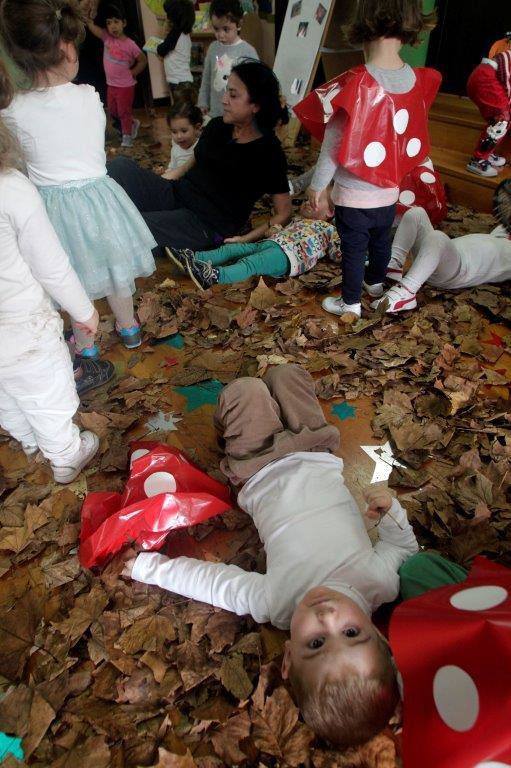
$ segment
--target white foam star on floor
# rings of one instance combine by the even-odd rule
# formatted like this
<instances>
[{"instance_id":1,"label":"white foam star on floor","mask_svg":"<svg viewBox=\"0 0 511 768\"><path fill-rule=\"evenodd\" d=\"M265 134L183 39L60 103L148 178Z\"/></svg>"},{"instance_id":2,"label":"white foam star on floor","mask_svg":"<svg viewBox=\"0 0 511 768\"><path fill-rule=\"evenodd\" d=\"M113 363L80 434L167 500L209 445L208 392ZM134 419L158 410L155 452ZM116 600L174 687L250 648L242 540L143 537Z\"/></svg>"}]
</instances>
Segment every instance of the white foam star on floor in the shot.
<instances>
[{"instance_id":1,"label":"white foam star on floor","mask_svg":"<svg viewBox=\"0 0 511 768\"><path fill-rule=\"evenodd\" d=\"M150 433L151 432L162 432L177 431L178 427L175 425L182 420L182 418L175 416L174 413L165 413L160 411L147 421L146 425Z\"/></svg>"},{"instance_id":2,"label":"white foam star on floor","mask_svg":"<svg viewBox=\"0 0 511 768\"><path fill-rule=\"evenodd\" d=\"M392 449L390 444L387 440L386 444L373 446L360 446L363 451L375 462L375 466L372 478L370 482L371 484L388 480L394 466L405 468L405 465L401 464L398 460L393 457Z\"/></svg>"}]
</instances>

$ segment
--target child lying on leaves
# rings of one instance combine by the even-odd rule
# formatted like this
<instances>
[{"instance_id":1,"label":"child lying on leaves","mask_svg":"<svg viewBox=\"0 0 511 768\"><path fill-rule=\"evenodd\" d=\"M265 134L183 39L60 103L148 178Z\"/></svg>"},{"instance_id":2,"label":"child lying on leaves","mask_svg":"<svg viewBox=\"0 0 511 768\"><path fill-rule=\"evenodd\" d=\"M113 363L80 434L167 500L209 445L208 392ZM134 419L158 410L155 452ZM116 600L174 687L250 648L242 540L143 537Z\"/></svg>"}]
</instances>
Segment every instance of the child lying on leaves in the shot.
<instances>
[{"instance_id":1,"label":"child lying on leaves","mask_svg":"<svg viewBox=\"0 0 511 768\"><path fill-rule=\"evenodd\" d=\"M386 725L399 699L394 667L387 643L371 621L371 613L383 603L393 601L399 593L399 568L419 547L402 505L384 489L368 489L366 518L379 527L379 540L373 547L354 499L343 483L343 461L331 453L339 447L339 432L326 422L308 372L292 364L272 368L263 379L244 378L233 381L222 391L214 420L226 446L220 469L238 488L238 505L252 517L266 549L267 574L249 573L234 565L206 562L186 557L171 558L155 553L143 553L125 563L124 575L242 615L249 614L259 623L270 621L277 627L290 630L283 661L283 678L289 678L304 718L317 734L342 749L364 743Z\"/></svg>"}]
</instances>

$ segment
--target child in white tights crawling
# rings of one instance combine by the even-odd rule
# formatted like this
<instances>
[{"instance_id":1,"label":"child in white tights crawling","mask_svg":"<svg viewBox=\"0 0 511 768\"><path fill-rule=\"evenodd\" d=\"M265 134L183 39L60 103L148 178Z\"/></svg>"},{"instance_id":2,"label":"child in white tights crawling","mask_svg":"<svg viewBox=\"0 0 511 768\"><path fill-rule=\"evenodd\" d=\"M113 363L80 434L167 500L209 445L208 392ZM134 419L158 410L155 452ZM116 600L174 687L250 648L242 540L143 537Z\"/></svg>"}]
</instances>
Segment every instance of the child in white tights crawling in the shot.
<instances>
[{"instance_id":1,"label":"child in white tights crawling","mask_svg":"<svg viewBox=\"0 0 511 768\"><path fill-rule=\"evenodd\" d=\"M398 282L370 305L375 309L383 300L388 303L387 312L392 313L414 309L417 305L416 295L425 281L436 288L451 290L473 287L486 283L498 283L511 279L511 242L504 227L498 226L489 234L469 234L452 240L444 233L434 229L424 209L416 206L405 213L398 227L392 246L391 258L387 270L387 278ZM409 252L414 260L403 278L403 267Z\"/></svg>"},{"instance_id":2,"label":"child in white tights crawling","mask_svg":"<svg viewBox=\"0 0 511 768\"><path fill-rule=\"evenodd\" d=\"M92 432L80 432L72 420L79 403L69 351L62 334L63 321L52 305L51 297L66 310L85 334L94 334L98 324L98 315L82 287L61 246L36 189L23 174L13 168L17 158L15 141L0 120L0 338L0 425L20 442L28 457L39 451L50 461L56 482L70 483L97 452L99 440ZM0 63L0 108L7 106L10 99L10 84L4 68Z\"/></svg>"},{"instance_id":3,"label":"child in white tights crawling","mask_svg":"<svg viewBox=\"0 0 511 768\"><path fill-rule=\"evenodd\" d=\"M133 297L136 277L150 275L156 269L151 250L156 244L142 217L122 188L106 175L106 159L104 146L106 117L98 95L91 86L72 84L78 70L78 46L85 32L78 4L73 0L3 0L0 15L2 36L8 50L28 79L29 90L17 94L9 108L1 116L20 140L30 180L38 187L58 236L91 300L106 297L115 316L117 332L125 346L130 349L141 344L140 327L134 316ZM93 342L74 323L73 328L77 353L95 358L99 354Z\"/></svg>"}]
</instances>

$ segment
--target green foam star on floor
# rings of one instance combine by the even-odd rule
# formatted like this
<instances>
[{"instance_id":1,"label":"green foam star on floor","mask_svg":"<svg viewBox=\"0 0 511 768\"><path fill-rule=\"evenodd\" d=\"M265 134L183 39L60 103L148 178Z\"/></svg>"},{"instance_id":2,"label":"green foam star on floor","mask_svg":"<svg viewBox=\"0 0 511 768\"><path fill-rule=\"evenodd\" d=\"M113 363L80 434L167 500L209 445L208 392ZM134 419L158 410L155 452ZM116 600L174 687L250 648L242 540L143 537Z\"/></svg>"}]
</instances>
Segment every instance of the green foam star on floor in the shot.
<instances>
[{"instance_id":1,"label":"green foam star on floor","mask_svg":"<svg viewBox=\"0 0 511 768\"><path fill-rule=\"evenodd\" d=\"M194 385L179 387L174 387L175 391L184 396L187 400L186 411L189 412L196 410L206 404L216 405L220 393L223 388L223 384L217 380L212 379Z\"/></svg>"},{"instance_id":2,"label":"green foam star on floor","mask_svg":"<svg viewBox=\"0 0 511 768\"><path fill-rule=\"evenodd\" d=\"M353 406L346 402L345 402L334 405L331 409L331 412L336 416L342 421L343 421L349 418L355 418L356 411L356 407Z\"/></svg>"},{"instance_id":3,"label":"green foam star on floor","mask_svg":"<svg viewBox=\"0 0 511 768\"><path fill-rule=\"evenodd\" d=\"M173 348L178 349L182 349L184 346L184 337L178 333L162 339L161 339L156 342L158 346L159 345L164 344Z\"/></svg>"},{"instance_id":4,"label":"green foam star on floor","mask_svg":"<svg viewBox=\"0 0 511 768\"><path fill-rule=\"evenodd\" d=\"M10 755L16 758L20 761L24 759L24 753L22 747L22 742L21 738L8 735L3 732L0 732L0 762Z\"/></svg>"}]
</instances>

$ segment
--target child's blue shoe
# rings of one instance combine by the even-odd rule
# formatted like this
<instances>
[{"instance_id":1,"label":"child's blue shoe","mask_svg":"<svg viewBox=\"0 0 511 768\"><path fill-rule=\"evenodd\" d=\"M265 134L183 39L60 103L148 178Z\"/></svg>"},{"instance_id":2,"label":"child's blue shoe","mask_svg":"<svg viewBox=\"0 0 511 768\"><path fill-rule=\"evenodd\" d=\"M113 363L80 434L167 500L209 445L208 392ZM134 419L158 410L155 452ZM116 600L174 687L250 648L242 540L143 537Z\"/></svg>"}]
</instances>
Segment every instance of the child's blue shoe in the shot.
<instances>
[{"instance_id":1,"label":"child's blue shoe","mask_svg":"<svg viewBox=\"0 0 511 768\"><path fill-rule=\"evenodd\" d=\"M142 342L141 337L141 328L139 324L126 328L121 328L119 329L116 325L116 331L118 335L127 349L132 349L136 348L140 346Z\"/></svg>"},{"instance_id":2,"label":"child's blue shoe","mask_svg":"<svg viewBox=\"0 0 511 768\"><path fill-rule=\"evenodd\" d=\"M75 353L77 357L93 359L98 359L100 354L99 349L95 343L91 347L87 347Z\"/></svg>"}]
</instances>

